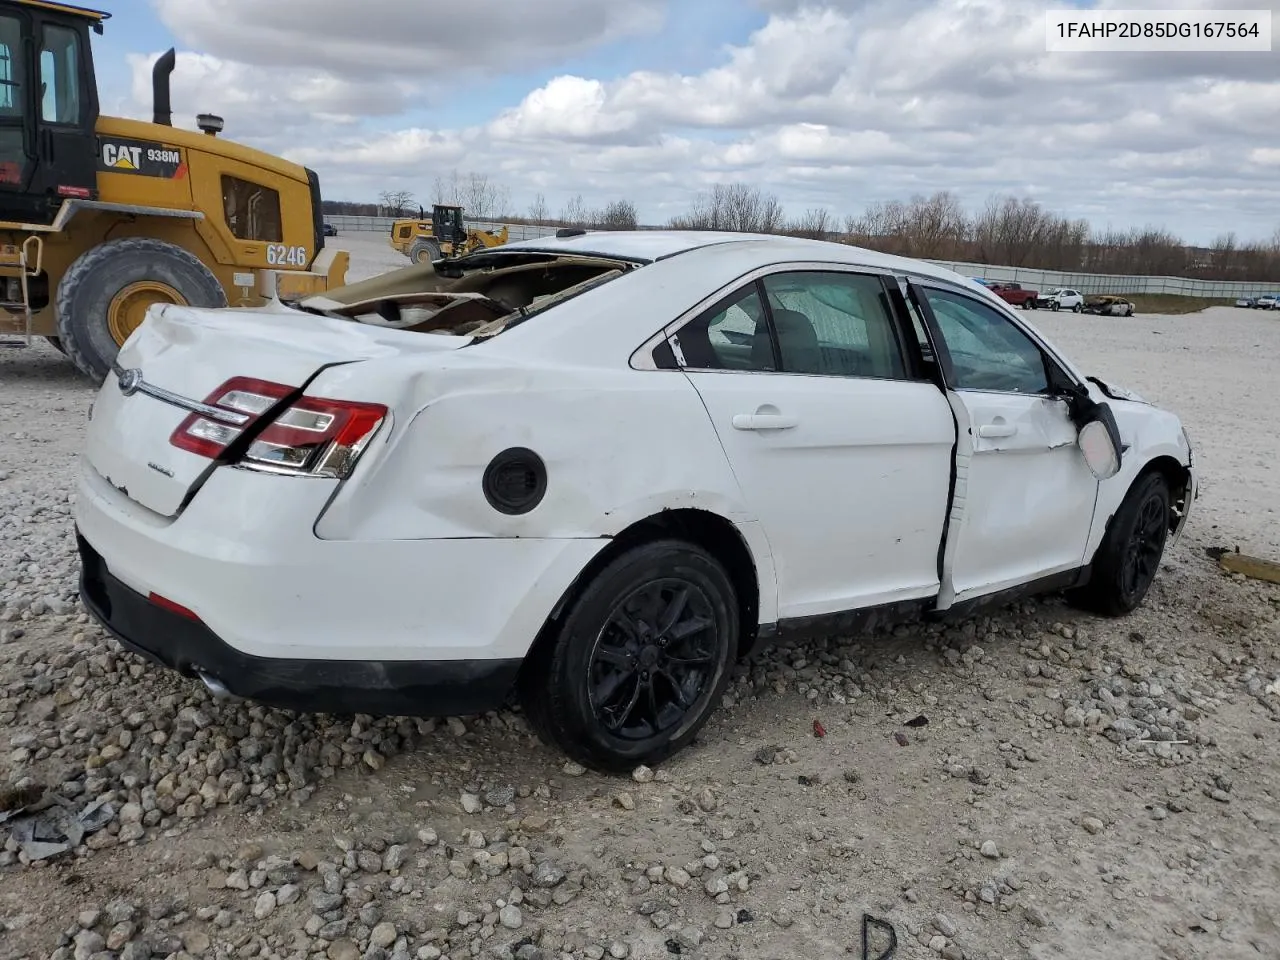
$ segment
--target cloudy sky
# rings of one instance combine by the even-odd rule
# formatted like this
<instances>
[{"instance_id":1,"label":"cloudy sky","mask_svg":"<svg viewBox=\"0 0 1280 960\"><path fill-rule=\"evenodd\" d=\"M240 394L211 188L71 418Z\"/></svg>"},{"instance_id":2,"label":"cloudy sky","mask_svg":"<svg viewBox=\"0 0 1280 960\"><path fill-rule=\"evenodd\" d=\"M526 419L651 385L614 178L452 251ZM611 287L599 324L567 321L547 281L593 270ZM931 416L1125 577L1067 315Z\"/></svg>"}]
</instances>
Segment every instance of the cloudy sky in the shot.
<instances>
[{"instance_id":1,"label":"cloudy sky","mask_svg":"<svg viewBox=\"0 0 1280 960\"><path fill-rule=\"evenodd\" d=\"M327 199L374 200L383 189L408 189L429 203L433 179L454 170L483 172L507 186L520 213L541 190L553 214L577 192L592 206L627 197L646 223L663 223L711 183L741 180L775 192L793 215L822 205L841 218L874 202L949 188L974 210L995 192L1029 196L1062 215L1088 218L1096 227L1167 226L1196 243L1233 229L1241 239L1270 237L1280 220L1280 52L1067 54L1045 52L1045 10L1063 7L1280 9L1278 0L800 0L98 0L114 16L95 43L104 110L138 118L150 115L150 64L170 44L179 50L173 85L175 123L190 128L201 110L224 116L227 135L317 168Z\"/></svg>"}]
</instances>

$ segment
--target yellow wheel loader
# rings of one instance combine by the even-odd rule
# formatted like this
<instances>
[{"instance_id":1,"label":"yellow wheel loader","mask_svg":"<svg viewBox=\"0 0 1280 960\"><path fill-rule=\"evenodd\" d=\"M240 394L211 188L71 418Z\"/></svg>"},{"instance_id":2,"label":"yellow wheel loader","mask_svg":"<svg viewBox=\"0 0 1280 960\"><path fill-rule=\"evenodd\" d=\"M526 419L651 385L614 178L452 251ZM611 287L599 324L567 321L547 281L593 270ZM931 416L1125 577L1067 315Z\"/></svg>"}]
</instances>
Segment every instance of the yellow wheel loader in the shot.
<instances>
[{"instance_id":1,"label":"yellow wheel loader","mask_svg":"<svg viewBox=\"0 0 1280 960\"><path fill-rule=\"evenodd\" d=\"M172 48L157 61L153 73L153 120L146 122L101 116L89 33L101 33L110 14L50 0L0 0L0 338L0 342L21 347L40 335L62 350L85 375L99 382L109 373L119 348L154 304L173 303L199 306L260 305L275 297L294 298L342 286L350 261L346 251L325 250L319 179L310 169L221 138L222 118L205 113L196 117L200 133L173 128L169 82L176 58Z\"/></svg>"},{"instance_id":2,"label":"yellow wheel loader","mask_svg":"<svg viewBox=\"0 0 1280 960\"><path fill-rule=\"evenodd\" d=\"M431 219L400 219L393 222L390 235L390 245L415 263L423 263L461 255L481 249L503 245L508 241L509 231L505 225L500 231L468 230L465 225L462 206L435 204L432 209Z\"/></svg>"}]
</instances>

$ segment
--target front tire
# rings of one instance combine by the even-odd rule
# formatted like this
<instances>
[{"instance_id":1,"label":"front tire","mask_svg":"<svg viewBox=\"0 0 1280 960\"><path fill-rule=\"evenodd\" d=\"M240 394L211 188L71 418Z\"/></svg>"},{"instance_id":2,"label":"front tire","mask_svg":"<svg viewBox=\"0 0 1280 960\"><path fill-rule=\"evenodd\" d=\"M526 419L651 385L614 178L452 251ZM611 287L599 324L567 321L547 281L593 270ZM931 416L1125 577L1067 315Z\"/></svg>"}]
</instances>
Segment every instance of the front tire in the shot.
<instances>
[{"instance_id":1,"label":"front tire","mask_svg":"<svg viewBox=\"0 0 1280 960\"><path fill-rule=\"evenodd\" d=\"M1116 513L1094 558L1091 579L1074 597L1080 606L1107 616L1121 616L1131 612L1141 605L1157 573L1169 532L1171 498L1168 483L1159 472L1150 472L1140 477L1129 490Z\"/></svg>"},{"instance_id":2,"label":"front tire","mask_svg":"<svg viewBox=\"0 0 1280 960\"><path fill-rule=\"evenodd\" d=\"M665 759L689 743L708 720L728 682L740 632L737 596L729 575L714 557L691 543L669 539L639 545L618 556L593 577L571 605L549 647L529 664L521 683L521 701L537 733L583 765L603 772L621 772Z\"/></svg>"},{"instance_id":3,"label":"front tire","mask_svg":"<svg viewBox=\"0 0 1280 960\"><path fill-rule=\"evenodd\" d=\"M433 239L419 237L413 241L408 254L410 260L416 264L428 263L441 258L441 250L439 244Z\"/></svg>"},{"instance_id":4,"label":"front tire","mask_svg":"<svg viewBox=\"0 0 1280 960\"><path fill-rule=\"evenodd\" d=\"M106 377L122 344L142 322L149 307L160 302L205 307L226 307L226 293L214 274L197 257L179 246L153 238L127 237L105 242L84 252L71 265L58 285L56 299L57 336L65 353L83 374L99 384Z\"/></svg>"}]
</instances>

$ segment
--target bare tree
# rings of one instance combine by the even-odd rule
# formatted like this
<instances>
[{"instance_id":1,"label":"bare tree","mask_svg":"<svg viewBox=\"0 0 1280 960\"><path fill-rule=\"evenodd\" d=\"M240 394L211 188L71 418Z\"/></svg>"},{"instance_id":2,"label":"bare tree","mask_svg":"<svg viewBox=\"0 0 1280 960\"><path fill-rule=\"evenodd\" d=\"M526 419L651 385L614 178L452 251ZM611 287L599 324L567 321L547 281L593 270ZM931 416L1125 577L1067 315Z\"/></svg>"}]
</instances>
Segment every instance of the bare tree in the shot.
<instances>
[{"instance_id":1,"label":"bare tree","mask_svg":"<svg viewBox=\"0 0 1280 960\"><path fill-rule=\"evenodd\" d=\"M561 213L560 219L563 224L570 226L586 226L590 225L591 215L580 193L569 200Z\"/></svg>"},{"instance_id":2,"label":"bare tree","mask_svg":"<svg viewBox=\"0 0 1280 960\"><path fill-rule=\"evenodd\" d=\"M759 233L779 233L783 226L783 209L776 195L763 193L759 188L740 183L716 184L709 193L699 193L687 214L672 218L670 225L675 229L718 230Z\"/></svg>"},{"instance_id":3,"label":"bare tree","mask_svg":"<svg viewBox=\"0 0 1280 960\"><path fill-rule=\"evenodd\" d=\"M1028 198L992 195L978 214L970 218L955 197L944 191L928 197L914 196L908 201L873 202L863 213L846 219L847 240L858 245L909 256L1071 271L1126 275L1169 275L1228 280L1280 281L1280 230L1268 241L1241 244L1234 233L1223 234L1208 248L1193 248L1165 228L1150 226L1120 230L1109 227L1095 230L1086 220L1062 217Z\"/></svg>"},{"instance_id":4,"label":"bare tree","mask_svg":"<svg viewBox=\"0 0 1280 960\"><path fill-rule=\"evenodd\" d=\"M811 208L798 220L789 226L787 232L797 236L824 241L834 230L834 222L826 208Z\"/></svg>"},{"instance_id":5,"label":"bare tree","mask_svg":"<svg viewBox=\"0 0 1280 960\"><path fill-rule=\"evenodd\" d=\"M612 230L633 230L637 228L638 217L635 205L630 200L619 200L610 203L602 210L592 215L592 225L600 228Z\"/></svg>"},{"instance_id":6,"label":"bare tree","mask_svg":"<svg viewBox=\"0 0 1280 960\"><path fill-rule=\"evenodd\" d=\"M379 202L387 211L387 215L394 216L403 216L405 208L413 201L414 196L413 192L406 190L384 190L379 195Z\"/></svg>"},{"instance_id":7,"label":"bare tree","mask_svg":"<svg viewBox=\"0 0 1280 960\"><path fill-rule=\"evenodd\" d=\"M434 203L463 207L467 217L483 220L503 217L507 214L510 203L510 191L506 186L491 180L487 174L476 172L461 174L455 169L446 177L436 176L434 183Z\"/></svg>"},{"instance_id":8,"label":"bare tree","mask_svg":"<svg viewBox=\"0 0 1280 960\"><path fill-rule=\"evenodd\" d=\"M447 179L437 175L434 181L433 190L433 202L437 204L457 206L462 205L463 195L463 184L456 169L453 169Z\"/></svg>"},{"instance_id":9,"label":"bare tree","mask_svg":"<svg viewBox=\"0 0 1280 960\"><path fill-rule=\"evenodd\" d=\"M546 200L543 193L539 192L529 207L529 219L539 225L543 224L548 220L549 212Z\"/></svg>"}]
</instances>

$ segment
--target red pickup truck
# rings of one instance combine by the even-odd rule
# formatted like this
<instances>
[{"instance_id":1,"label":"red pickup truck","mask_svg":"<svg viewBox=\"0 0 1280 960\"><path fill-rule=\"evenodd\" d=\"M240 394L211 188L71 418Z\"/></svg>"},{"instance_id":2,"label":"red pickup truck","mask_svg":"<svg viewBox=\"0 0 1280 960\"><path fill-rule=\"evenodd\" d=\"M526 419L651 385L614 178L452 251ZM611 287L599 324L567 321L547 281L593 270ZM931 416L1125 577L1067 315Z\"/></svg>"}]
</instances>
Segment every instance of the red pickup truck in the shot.
<instances>
[{"instance_id":1,"label":"red pickup truck","mask_svg":"<svg viewBox=\"0 0 1280 960\"><path fill-rule=\"evenodd\" d=\"M1001 298L1012 305L1021 307L1025 309L1037 309L1038 290L1022 288L1019 283L1011 281L988 281L987 286Z\"/></svg>"}]
</instances>

